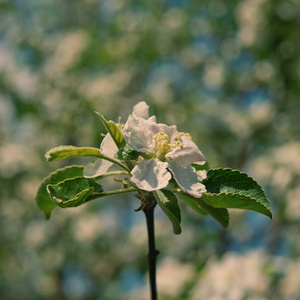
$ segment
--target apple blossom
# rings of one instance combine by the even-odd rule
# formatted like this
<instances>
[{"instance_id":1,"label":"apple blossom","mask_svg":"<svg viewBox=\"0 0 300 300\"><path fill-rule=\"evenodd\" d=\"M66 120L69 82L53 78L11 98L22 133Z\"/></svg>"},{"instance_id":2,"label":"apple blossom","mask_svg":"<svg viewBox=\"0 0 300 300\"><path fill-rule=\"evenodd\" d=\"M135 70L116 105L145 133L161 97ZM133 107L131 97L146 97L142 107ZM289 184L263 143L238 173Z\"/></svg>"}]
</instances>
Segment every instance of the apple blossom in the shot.
<instances>
[{"instance_id":1,"label":"apple blossom","mask_svg":"<svg viewBox=\"0 0 300 300\"><path fill-rule=\"evenodd\" d=\"M188 133L178 132L176 126L168 126L164 124L157 124L155 116L149 118L148 111L148 106L145 102L141 102L134 107L133 115L130 115L123 129L124 139L129 146L141 154L140 160L131 172L132 176L130 180L139 188L143 190L150 191L161 189L166 187L173 176L179 187L185 192L190 194L195 197L200 198L202 193L206 191L205 186L198 181L197 174L191 164L204 164L206 159L193 141Z\"/></svg>"},{"instance_id":2,"label":"apple blossom","mask_svg":"<svg viewBox=\"0 0 300 300\"><path fill-rule=\"evenodd\" d=\"M205 186L198 181L199 177L191 164L204 164L206 159L193 141L188 133L178 132L176 126L169 126L156 122L156 116L149 117L149 106L144 102L140 102L134 106L133 111L124 126L120 126L122 133L127 144L140 155L136 165L132 168L130 181L142 190L151 191L166 188L173 177L181 190L199 199L206 190ZM96 177L105 174L114 163L100 158L93 162L87 165L84 170L84 177ZM100 152L107 157L114 159L118 149L109 133L104 138L100 147Z\"/></svg>"}]
</instances>

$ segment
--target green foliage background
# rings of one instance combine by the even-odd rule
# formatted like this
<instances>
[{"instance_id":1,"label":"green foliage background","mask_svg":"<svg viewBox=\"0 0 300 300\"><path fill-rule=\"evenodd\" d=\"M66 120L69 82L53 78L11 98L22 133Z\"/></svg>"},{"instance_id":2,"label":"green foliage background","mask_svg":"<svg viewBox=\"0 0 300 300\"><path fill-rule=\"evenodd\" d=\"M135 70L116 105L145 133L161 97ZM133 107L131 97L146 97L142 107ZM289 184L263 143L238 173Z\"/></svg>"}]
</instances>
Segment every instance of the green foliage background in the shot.
<instances>
[{"instance_id":1,"label":"green foliage background","mask_svg":"<svg viewBox=\"0 0 300 300\"><path fill-rule=\"evenodd\" d=\"M165 0L145 1L132 0L36 1L0 0L0 227L0 299L148 299L146 271L146 230L142 213L134 213L139 201L126 196L98 200L76 209L55 210L50 221L46 221L37 208L34 199L40 181L52 171L69 163L82 164L85 159L48 163L43 156L48 149L62 145L99 147L104 128L93 111L99 111L108 119L118 120L119 115L124 121L137 101L145 100L160 122L177 125L179 130L189 132L212 166L236 168L246 172L262 184L272 204L275 220L250 212L231 212L231 226L225 230L210 218L198 215L181 202L183 233L174 237L168 220L156 209L157 248L161 251L158 276L161 299L262 299L298 299L300 295L300 257L299 229L300 209L300 146L299 99L300 95L299 2L295 0L282 1L258 0L228 1Z\"/></svg>"}]
</instances>

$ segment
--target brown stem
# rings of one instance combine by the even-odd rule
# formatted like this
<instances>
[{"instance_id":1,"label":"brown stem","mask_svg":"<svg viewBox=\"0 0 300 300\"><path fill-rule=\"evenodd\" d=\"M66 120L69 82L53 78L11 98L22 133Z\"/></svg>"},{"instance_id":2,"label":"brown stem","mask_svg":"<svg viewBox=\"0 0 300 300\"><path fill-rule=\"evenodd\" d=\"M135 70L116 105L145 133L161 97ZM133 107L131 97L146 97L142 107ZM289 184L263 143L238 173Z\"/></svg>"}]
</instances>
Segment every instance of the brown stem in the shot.
<instances>
[{"instance_id":1,"label":"brown stem","mask_svg":"<svg viewBox=\"0 0 300 300\"><path fill-rule=\"evenodd\" d=\"M148 236L148 244L149 250L147 254L148 258L149 270L149 277L151 296L151 300L157 300L156 276L156 259L159 253L160 252L155 249L155 242L154 221L154 211L155 205L146 205L143 209L144 212L146 217Z\"/></svg>"}]
</instances>

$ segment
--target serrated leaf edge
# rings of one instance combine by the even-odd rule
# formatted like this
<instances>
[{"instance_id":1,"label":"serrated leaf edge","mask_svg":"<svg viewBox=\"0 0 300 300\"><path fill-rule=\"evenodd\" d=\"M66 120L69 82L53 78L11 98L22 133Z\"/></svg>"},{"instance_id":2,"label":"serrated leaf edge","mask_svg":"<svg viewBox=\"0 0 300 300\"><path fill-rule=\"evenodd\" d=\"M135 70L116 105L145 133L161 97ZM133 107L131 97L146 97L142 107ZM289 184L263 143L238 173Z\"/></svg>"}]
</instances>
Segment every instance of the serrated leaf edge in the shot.
<instances>
[{"instance_id":1,"label":"serrated leaf edge","mask_svg":"<svg viewBox=\"0 0 300 300\"><path fill-rule=\"evenodd\" d=\"M40 210L43 212L47 220L50 219L52 211L57 207L57 206L52 209L49 214L46 213L39 207L37 199L39 194L39 192L42 188L43 184L45 184L46 191L47 191L47 185L52 183L50 183L46 184L45 181L51 178L51 176L52 176L60 172L64 171L68 169L75 168L73 167L81 168L83 169L84 167L80 165L71 165L66 167L60 168L50 173L45 177L43 179L39 186L39 187L36 193L35 202ZM72 178L74 178L78 177L81 178L78 176L76 176ZM66 180L68 179L65 179L62 181ZM50 194L49 197L51 198ZM70 179L72 179L71 178L67 178ZM54 203L55 205L55 202Z\"/></svg>"},{"instance_id":2,"label":"serrated leaf edge","mask_svg":"<svg viewBox=\"0 0 300 300\"><path fill-rule=\"evenodd\" d=\"M81 194L88 194L88 192L92 192L89 194L92 194L95 188L91 187L83 190L77 194L76 193L76 197L65 201L61 199L59 199L53 195L49 189L49 186L53 186L50 184L47 185L47 190L49 194L55 203L60 207L62 207L61 204L66 205L70 202L73 202L74 200L79 198ZM68 207L66 206L67 207L63 207L64 208ZM81 204L83 204L82 202Z\"/></svg>"},{"instance_id":3,"label":"serrated leaf edge","mask_svg":"<svg viewBox=\"0 0 300 300\"><path fill-rule=\"evenodd\" d=\"M261 202L256 199L244 194L236 193L208 193L206 192L202 194L212 195L212 196L216 195L220 196L224 196L224 195L229 197L235 195L242 196L252 200L256 202L266 208L267 211L271 213L269 214L258 212L265 215L271 218L272 220L273 216L272 211ZM233 208L221 206L220 207L216 207L216 208L220 208L237 209L242 209L244 208ZM202 197L203 200L208 204L214 207L215 207L214 205L208 202ZM258 211L252 210L250 211L254 211L256 212ZM251 210L249 209L244 209L246 210Z\"/></svg>"},{"instance_id":4,"label":"serrated leaf edge","mask_svg":"<svg viewBox=\"0 0 300 300\"><path fill-rule=\"evenodd\" d=\"M266 195L263 189L259 183L254 179L246 173L235 169L225 168L213 168L215 169L210 169L207 174L207 178L202 181L202 183L206 181L209 177L213 177L209 175L211 172L220 171L227 171L227 170L234 174L238 174L250 179L256 184L259 189L263 194L268 202L270 207L266 207L264 203L258 202L260 203L270 210L272 216L271 207L271 205L269 200ZM256 199L244 194L237 193L236 194L243 195L244 195L257 201ZM222 177L225 174L219 174L221 175L214 176L214 178ZM234 181L237 183L241 183L246 181ZM235 193L233 193L231 194L235 194ZM214 194L213 192L212 194ZM229 194L228 192L227 194Z\"/></svg>"}]
</instances>

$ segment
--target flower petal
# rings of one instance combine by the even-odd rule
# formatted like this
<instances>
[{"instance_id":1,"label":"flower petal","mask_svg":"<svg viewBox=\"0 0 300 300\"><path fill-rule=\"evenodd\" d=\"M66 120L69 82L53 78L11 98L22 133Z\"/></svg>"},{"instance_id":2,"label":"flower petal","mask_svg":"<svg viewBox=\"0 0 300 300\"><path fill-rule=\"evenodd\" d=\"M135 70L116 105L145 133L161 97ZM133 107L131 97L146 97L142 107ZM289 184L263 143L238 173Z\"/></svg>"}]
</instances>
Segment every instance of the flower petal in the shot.
<instances>
[{"instance_id":1,"label":"flower petal","mask_svg":"<svg viewBox=\"0 0 300 300\"><path fill-rule=\"evenodd\" d=\"M180 135L178 131L177 132L176 127L172 126L169 126L165 124L161 123L158 124L158 125L160 129L160 131L166 134L170 137L170 141L171 140L175 137L180 137Z\"/></svg>"},{"instance_id":2,"label":"flower petal","mask_svg":"<svg viewBox=\"0 0 300 300\"><path fill-rule=\"evenodd\" d=\"M148 160L144 160L134 167L131 173L133 175L130 180L136 184L138 188L143 190L150 191L161 189L167 186L169 181L172 177L170 172L168 172L167 167L168 167L168 163L160 161L156 159L150 159Z\"/></svg>"},{"instance_id":3,"label":"flower petal","mask_svg":"<svg viewBox=\"0 0 300 300\"><path fill-rule=\"evenodd\" d=\"M86 165L83 172L83 176L87 178L91 178L100 176L106 173L111 166L114 164L106 160L99 158L92 162Z\"/></svg>"},{"instance_id":4,"label":"flower petal","mask_svg":"<svg viewBox=\"0 0 300 300\"><path fill-rule=\"evenodd\" d=\"M102 175L106 173L111 166L113 166L113 163L103 159L100 158L92 162L85 166L83 174L84 177L89 178L97 177ZM100 152L104 155L111 158L114 158L114 155L117 153L118 149L115 143L110 134L106 134L106 135L103 139L100 148Z\"/></svg>"},{"instance_id":5,"label":"flower petal","mask_svg":"<svg viewBox=\"0 0 300 300\"><path fill-rule=\"evenodd\" d=\"M145 103L147 102L141 101L133 107L133 116L140 117L144 119L148 119L149 117L149 106Z\"/></svg>"},{"instance_id":6,"label":"flower petal","mask_svg":"<svg viewBox=\"0 0 300 300\"><path fill-rule=\"evenodd\" d=\"M202 181L207 178L207 171L205 170L198 170L197 172L196 170L197 176L198 181Z\"/></svg>"},{"instance_id":7,"label":"flower petal","mask_svg":"<svg viewBox=\"0 0 300 300\"><path fill-rule=\"evenodd\" d=\"M148 119L148 121L152 121L152 122L156 123L156 116L154 115L152 116Z\"/></svg>"},{"instance_id":8,"label":"flower petal","mask_svg":"<svg viewBox=\"0 0 300 300\"><path fill-rule=\"evenodd\" d=\"M178 147L175 148L166 155L166 158L170 158L170 159L178 164L182 167L185 167L193 163L202 164L204 164L206 160L202 153L194 142L189 138L185 136L183 136L182 138L181 136L182 145L182 149Z\"/></svg>"},{"instance_id":9,"label":"flower petal","mask_svg":"<svg viewBox=\"0 0 300 300\"><path fill-rule=\"evenodd\" d=\"M102 141L101 145L100 146L100 151L102 154L111 158L114 158L114 156L118 151L118 149L113 139L109 133L107 134L106 134Z\"/></svg>"},{"instance_id":10,"label":"flower petal","mask_svg":"<svg viewBox=\"0 0 300 300\"><path fill-rule=\"evenodd\" d=\"M152 153L155 142L153 138L155 134L159 132L159 127L156 123L151 120L146 120L142 118L130 115L124 127L123 132L124 138L128 145L138 152L148 153L148 154Z\"/></svg>"},{"instance_id":11,"label":"flower petal","mask_svg":"<svg viewBox=\"0 0 300 300\"><path fill-rule=\"evenodd\" d=\"M206 189L204 185L197 181L197 174L195 170L192 166L184 167L180 165L173 161L169 163L169 168L171 171L175 180L180 188L185 192L197 198L201 198L203 192L206 192Z\"/></svg>"}]
</instances>

